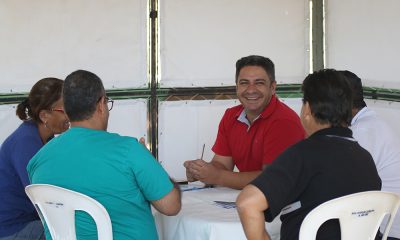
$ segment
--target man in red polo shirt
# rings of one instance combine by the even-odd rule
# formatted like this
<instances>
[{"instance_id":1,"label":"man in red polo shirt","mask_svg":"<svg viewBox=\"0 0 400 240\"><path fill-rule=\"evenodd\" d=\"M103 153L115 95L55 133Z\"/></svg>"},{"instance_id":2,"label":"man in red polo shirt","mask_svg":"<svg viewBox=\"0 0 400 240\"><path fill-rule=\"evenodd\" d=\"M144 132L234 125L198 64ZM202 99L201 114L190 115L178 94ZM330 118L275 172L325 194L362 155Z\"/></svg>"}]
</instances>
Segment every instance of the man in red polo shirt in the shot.
<instances>
[{"instance_id":1,"label":"man in red polo shirt","mask_svg":"<svg viewBox=\"0 0 400 240\"><path fill-rule=\"evenodd\" d=\"M220 123L216 141L212 149L215 154L210 163L200 159L186 161L184 164L188 181L194 181L199 180L207 184L214 184L237 189L241 189L258 176L264 168L288 147L305 138L305 133L298 115L275 96L276 85L274 65L270 59L260 56L251 55L240 59L236 62L236 79L237 95L241 105L227 109ZM240 172L232 172L235 165Z\"/></svg>"}]
</instances>

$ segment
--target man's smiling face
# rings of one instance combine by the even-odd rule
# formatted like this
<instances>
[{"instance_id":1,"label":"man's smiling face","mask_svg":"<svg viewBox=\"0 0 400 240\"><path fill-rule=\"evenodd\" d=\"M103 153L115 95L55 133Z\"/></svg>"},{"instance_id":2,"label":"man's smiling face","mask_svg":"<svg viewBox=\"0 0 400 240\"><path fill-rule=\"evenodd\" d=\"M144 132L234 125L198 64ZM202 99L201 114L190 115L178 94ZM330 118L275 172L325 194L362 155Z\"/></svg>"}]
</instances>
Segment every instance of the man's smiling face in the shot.
<instances>
[{"instance_id":1,"label":"man's smiling face","mask_svg":"<svg viewBox=\"0 0 400 240\"><path fill-rule=\"evenodd\" d=\"M236 88L238 98L244 107L248 118L251 122L263 111L270 101L271 97L275 94L276 86L276 82L271 80L268 75L266 71L262 67L258 66L244 66L240 71L237 79Z\"/></svg>"}]
</instances>

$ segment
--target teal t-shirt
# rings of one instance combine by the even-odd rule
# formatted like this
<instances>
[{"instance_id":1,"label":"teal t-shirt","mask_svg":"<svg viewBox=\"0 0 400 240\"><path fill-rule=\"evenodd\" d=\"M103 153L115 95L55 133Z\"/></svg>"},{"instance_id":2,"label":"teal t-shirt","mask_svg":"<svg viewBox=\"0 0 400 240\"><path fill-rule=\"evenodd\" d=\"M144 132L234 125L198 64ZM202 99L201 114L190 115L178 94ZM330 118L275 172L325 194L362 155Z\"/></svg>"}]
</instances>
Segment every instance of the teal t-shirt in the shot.
<instances>
[{"instance_id":1,"label":"teal t-shirt","mask_svg":"<svg viewBox=\"0 0 400 240\"><path fill-rule=\"evenodd\" d=\"M173 186L166 172L145 147L134 138L92 129L74 127L48 143L32 158L27 167L28 173L32 184L52 184L85 194L97 200L106 208L110 216L112 223L114 239L158 239L149 201L161 199L172 190ZM96 227L94 221L86 214L80 212L76 214L77 239L97 239ZM49 232L46 232L46 239L51 239Z\"/></svg>"}]
</instances>

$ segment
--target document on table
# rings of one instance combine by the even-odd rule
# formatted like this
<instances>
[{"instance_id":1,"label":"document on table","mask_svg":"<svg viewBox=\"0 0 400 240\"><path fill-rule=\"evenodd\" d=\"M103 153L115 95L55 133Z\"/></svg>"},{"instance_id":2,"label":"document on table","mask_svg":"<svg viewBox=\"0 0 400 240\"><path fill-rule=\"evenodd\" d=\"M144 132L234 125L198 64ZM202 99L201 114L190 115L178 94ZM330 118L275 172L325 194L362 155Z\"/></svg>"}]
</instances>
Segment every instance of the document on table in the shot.
<instances>
[{"instance_id":1,"label":"document on table","mask_svg":"<svg viewBox=\"0 0 400 240\"><path fill-rule=\"evenodd\" d=\"M181 191L186 192L184 191L189 191L200 190L208 188L209 187L202 186L204 187L199 186L187 185L180 185L180 187Z\"/></svg>"},{"instance_id":2,"label":"document on table","mask_svg":"<svg viewBox=\"0 0 400 240\"><path fill-rule=\"evenodd\" d=\"M189 191L200 190L209 188L211 187L203 183L199 182L194 182L192 183L184 184L180 184L180 187L181 191L186 192L184 191Z\"/></svg>"}]
</instances>

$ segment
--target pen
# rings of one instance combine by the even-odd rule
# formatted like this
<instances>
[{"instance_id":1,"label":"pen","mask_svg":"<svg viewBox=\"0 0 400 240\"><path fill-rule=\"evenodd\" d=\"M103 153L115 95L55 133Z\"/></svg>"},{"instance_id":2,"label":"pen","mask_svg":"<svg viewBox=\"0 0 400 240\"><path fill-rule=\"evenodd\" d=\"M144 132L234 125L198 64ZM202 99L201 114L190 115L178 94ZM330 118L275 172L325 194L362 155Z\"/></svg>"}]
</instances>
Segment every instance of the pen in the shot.
<instances>
[{"instance_id":1,"label":"pen","mask_svg":"<svg viewBox=\"0 0 400 240\"><path fill-rule=\"evenodd\" d=\"M203 160L203 158L205 147L205 142L203 145L201 157L200 159ZM207 184L203 187L206 188L213 188L215 187L211 184ZM197 190L198 190L197 188L195 189L191 189L186 191ZM202 189L204 188L200 188L198 189Z\"/></svg>"},{"instance_id":2,"label":"pen","mask_svg":"<svg viewBox=\"0 0 400 240\"><path fill-rule=\"evenodd\" d=\"M200 159L203 160L204 151L205 147L205 143L204 142L202 150L201 157Z\"/></svg>"},{"instance_id":3,"label":"pen","mask_svg":"<svg viewBox=\"0 0 400 240\"><path fill-rule=\"evenodd\" d=\"M182 192L190 191L194 191L199 190L207 189L207 187L195 187L191 188L183 189Z\"/></svg>"},{"instance_id":4,"label":"pen","mask_svg":"<svg viewBox=\"0 0 400 240\"><path fill-rule=\"evenodd\" d=\"M205 189L214 188L209 186L210 185L205 185L201 187L200 186L198 187L194 186L192 187L188 185L184 186L186 187L182 187L182 192L189 191L203 190Z\"/></svg>"}]
</instances>

